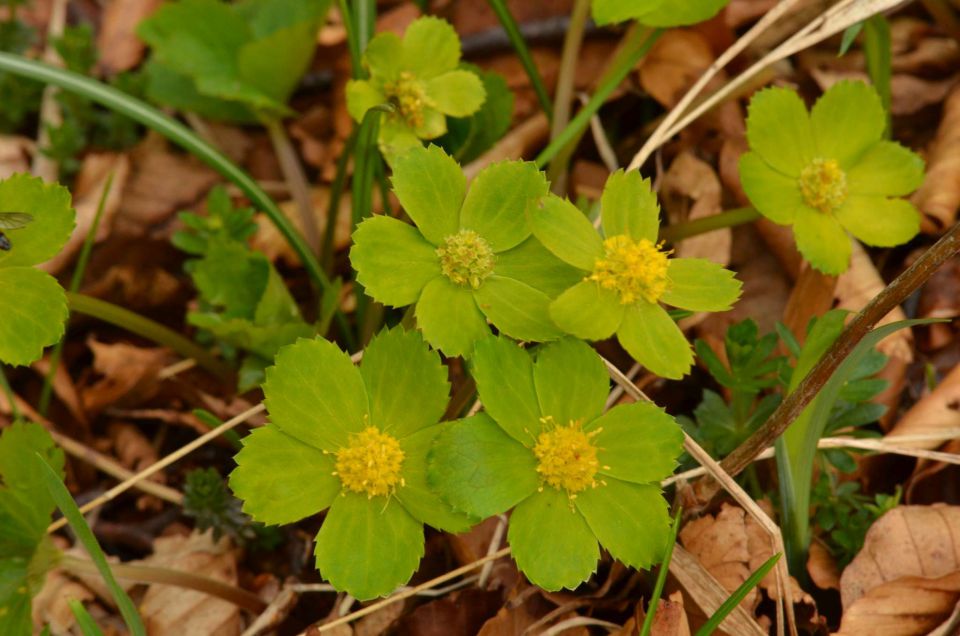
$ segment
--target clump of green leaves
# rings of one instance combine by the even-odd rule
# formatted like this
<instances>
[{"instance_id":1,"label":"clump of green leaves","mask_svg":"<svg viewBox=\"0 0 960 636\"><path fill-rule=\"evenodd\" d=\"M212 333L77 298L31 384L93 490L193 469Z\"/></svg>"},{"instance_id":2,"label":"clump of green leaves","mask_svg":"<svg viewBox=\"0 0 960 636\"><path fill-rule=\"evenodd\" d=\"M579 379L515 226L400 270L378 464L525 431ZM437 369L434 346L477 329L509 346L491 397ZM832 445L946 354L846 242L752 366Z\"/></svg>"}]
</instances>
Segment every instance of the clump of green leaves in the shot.
<instances>
[{"instance_id":1,"label":"clump of green leaves","mask_svg":"<svg viewBox=\"0 0 960 636\"><path fill-rule=\"evenodd\" d=\"M839 481L833 473L821 472L811 494L811 503L815 523L820 531L820 539L837 561L838 567L842 569L851 562L864 545L866 534L870 527L880 516L899 505L901 493L899 486L893 494L879 493L871 497L860 492L860 484L856 481Z\"/></svg>"},{"instance_id":2,"label":"clump of green leaves","mask_svg":"<svg viewBox=\"0 0 960 636\"><path fill-rule=\"evenodd\" d=\"M567 200L551 195L529 214L534 236L554 255L578 270L577 280L550 303L549 313L554 323L565 332L584 339L601 340L614 335L631 356L652 372L667 378L681 378L693 364L693 354L688 341L661 303L692 311L726 311L739 296L741 285L732 272L706 259L669 258L669 251L657 242L660 224L658 203L648 181L641 178L639 173L618 171L607 180L601 199L602 236L598 233L580 210Z\"/></svg>"},{"instance_id":3,"label":"clump of green leaves","mask_svg":"<svg viewBox=\"0 0 960 636\"><path fill-rule=\"evenodd\" d=\"M75 225L75 212L71 206L71 194L62 186L45 184L42 180L26 175L15 175L0 183L0 213L28 214L32 219L22 227L3 230L11 244L11 250L0 250L0 361L13 365L27 365L41 357L43 348L57 342L62 335L68 313L65 292L56 279L35 267L56 255L67 241Z\"/></svg>"},{"instance_id":4,"label":"clump of green leaves","mask_svg":"<svg viewBox=\"0 0 960 636\"><path fill-rule=\"evenodd\" d=\"M214 540L219 540L223 536L229 536L238 545L252 545L265 549L271 549L280 543L282 537L275 528L265 526L252 520L241 509L242 503L229 492L223 479L214 468L192 470L185 477L183 509L184 514L193 519L197 529L201 531L212 530Z\"/></svg>"},{"instance_id":5,"label":"clump of green leaves","mask_svg":"<svg viewBox=\"0 0 960 636\"><path fill-rule=\"evenodd\" d=\"M174 234L173 245L196 257L186 261L185 268L192 278L199 293L198 308L187 315L188 322L202 330L201 339L218 343L226 356L241 359L238 387L241 392L259 385L263 378L263 370L270 364L279 348L301 337L311 337L315 332L315 328L304 321L298 307L272 263L263 254L250 249L247 241L256 229L251 209L234 207L224 188L218 187L211 191L207 202L208 214L204 216L191 213L183 213L179 216L188 229Z\"/></svg>"},{"instance_id":6,"label":"clump of green leaves","mask_svg":"<svg viewBox=\"0 0 960 636\"><path fill-rule=\"evenodd\" d=\"M230 486L244 501L243 509L255 519L272 524L293 522L329 508L316 540L316 563L321 574L339 589L364 600L387 594L410 579L424 552L423 523L454 533L469 529L472 519L454 512L426 487L427 452L436 435L448 425L438 424L447 407L449 388L446 370L437 354L428 348L419 333L397 328L379 333L368 345L359 369L335 344L322 339L302 340L280 351L263 387L271 423L250 433L236 459L238 466L230 475Z\"/></svg>"},{"instance_id":7,"label":"clump of green leaves","mask_svg":"<svg viewBox=\"0 0 960 636\"><path fill-rule=\"evenodd\" d=\"M369 109L384 104L392 105L392 111L384 117L379 129L378 143L389 159L407 149L421 144L420 140L436 139L447 132L447 116L463 118L478 112L486 97L484 83L474 71L459 67L461 52L459 37L451 25L442 19L428 16L419 18L409 25L402 39L393 33L381 33L371 40L363 55L363 64L370 78L351 80L347 86L347 109L356 122L361 122Z\"/></svg>"},{"instance_id":8,"label":"clump of green leaves","mask_svg":"<svg viewBox=\"0 0 960 636\"><path fill-rule=\"evenodd\" d=\"M726 5L729 0L594 0L592 4L593 17L598 26L628 20L635 20L645 25L655 27L671 27L689 25L704 21L714 16Z\"/></svg>"},{"instance_id":9,"label":"clump of green leaves","mask_svg":"<svg viewBox=\"0 0 960 636\"><path fill-rule=\"evenodd\" d=\"M355 231L350 260L367 293L380 302L397 308L416 303L416 318L426 340L449 356L469 355L475 342L491 332L487 320L503 333L519 340L546 341L562 335L547 314L551 298L577 280L577 272L552 255L532 235L526 218L549 189L543 174L530 162L509 161L492 164L478 174L467 193L466 179L458 164L437 147L411 149L394 160L393 185L395 193L416 227L386 216L374 216L363 221Z\"/></svg>"},{"instance_id":10,"label":"clump of green leaves","mask_svg":"<svg viewBox=\"0 0 960 636\"><path fill-rule=\"evenodd\" d=\"M430 457L429 482L454 508L480 518L512 510L508 538L516 563L532 582L548 590L576 587L594 572L600 555L598 542L624 564L639 568L649 567L661 557L670 533L670 520L658 481L672 473L684 439L674 419L652 404L638 403L617 406L603 414L610 380L602 360L586 343L569 338L538 347L533 356L505 338L491 337L477 343L473 364L479 393L486 412L448 425L438 436Z\"/></svg>"},{"instance_id":11,"label":"clump of green leaves","mask_svg":"<svg viewBox=\"0 0 960 636\"><path fill-rule=\"evenodd\" d=\"M923 161L916 153L883 137L887 122L881 101L874 89L863 82L842 81L829 88L809 112L795 91L773 87L758 92L750 102L746 134L752 150L741 157L739 167L743 189L759 212L776 223L792 226L799 251L817 270L837 275L848 268L851 251L849 233L868 245L884 247L904 244L919 232L919 214L913 205L901 197L914 191L923 182Z\"/></svg>"},{"instance_id":12,"label":"clump of green leaves","mask_svg":"<svg viewBox=\"0 0 960 636\"><path fill-rule=\"evenodd\" d=\"M32 598L41 589L47 573L56 563L58 552L47 536L46 530L56 505L48 490L41 470L43 466L35 457L39 453L47 463L62 479L64 470L64 455L41 425L30 423L16 423L0 432L0 634L32 634L31 606Z\"/></svg>"},{"instance_id":13,"label":"clump of green leaves","mask_svg":"<svg viewBox=\"0 0 960 636\"><path fill-rule=\"evenodd\" d=\"M242 0L236 3L227 3L216 0L182 0L165 4L138 27L138 34L154 50L148 66L148 95L157 102L220 120L251 122L264 118L277 119L290 114L286 103L312 59L316 44L316 35L329 5L329 0Z\"/></svg>"}]
</instances>

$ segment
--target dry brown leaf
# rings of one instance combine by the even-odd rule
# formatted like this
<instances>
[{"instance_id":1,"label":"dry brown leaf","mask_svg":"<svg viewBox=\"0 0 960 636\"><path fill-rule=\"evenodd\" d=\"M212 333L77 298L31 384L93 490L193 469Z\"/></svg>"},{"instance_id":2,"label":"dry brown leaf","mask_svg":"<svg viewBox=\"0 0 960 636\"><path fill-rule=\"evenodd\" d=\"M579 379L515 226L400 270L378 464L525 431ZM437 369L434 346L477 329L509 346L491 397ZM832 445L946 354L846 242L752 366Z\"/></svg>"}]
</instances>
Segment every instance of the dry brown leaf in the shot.
<instances>
[{"instance_id":1,"label":"dry brown leaf","mask_svg":"<svg viewBox=\"0 0 960 636\"><path fill-rule=\"evenodd\" d=\"M128 401L138 403L155 394L158 385L157 374L170 361L170 353L167 349L138 347L125 343L100 343L91 336L86 341L93 354L93 369L103 377L95 383L81 391L83 404L88 413L98 413L104 408Z\"/></svg>"},{"instance_id":2,"label":"dry brown leaf","mask_svg":"<svg viewBox=\"0 0 960 636\"><path fill-rule=\"evenodd\" d=\"M683 593L678 590L670 594L667 600L659 599L657 603L657 608L650 632L651 636L690 636L691 632L684 606ZM635 636L638 632L638 625L642 625L645 616L638 605L636 617L633 617L618 631L611 636Z\"/></svg>"},{"instance_id":3,"label":"dry brown leaf","mask_svg":"<svg viewBox=\"0 0 960 636\"><path fill-rule=\"evenodd\" d=\"M139 472L153 464L158 460L157 452L148 439L133 425L122 422L111 422L106 429L112 444L114 454L123 466L135 472Z\"/></svg>"},{"instance_id":4,"label":"dry brown leaf","mask_svg":"<svg viewBox=\"0 0 960 636\"><path fill-rule=\"evenodd\" d=\"M806 569L815 585L822 589L840 589L840 573L836 561L826 548L816 539L811 541Z\"/></svg>"},{"instance_id":5,"label":"dry brown leaf","mask_svg":"<svg viewBox=\"0 0 960 636\"><path fill-rule=\"evenodd\" d=\"M136 34L137 25L144 19L151 15L161 4L162 0L112 0L104 5L97 38L97 47L99 54L98 67L108 74L130 70L139 64L143 57L145 44Z\"/></svg>"},{"instance_id":6,"label":"dry brown leaf","mask_svg":"<svg viewBox=\"0 0 960 636\"><path fill-rule=\"evenodd\" d=\"M709 43L700 32L690 29L672 29L663 34L644 57L638 71L641 86L663 106L673 107L715 59Z\"/></svg>"},{"instance_id":7,"label":"dry brown leaf","mask_svg":"<svg viewBox=\"0 0 960 636\"><path fill-rule=\"evenodd\" d=\"M673 223L703 218L718 214L722 211L722 186L716 173L710 165L697 157L690 151L683 151L671 164L663 178L660 197L669 220ZM732 232L728 227L718 231L711 232L684 240L676 248L676 256L686 258L704 258L725 265L730 263L732 239Z\"/></svg>"},{"instance_id":8,"label":"dry brown leaf","mask_svg":"<svg viewBox=\"0 0 960 636\"><path fill-rule=\"evenodd\" d=\"M234 636L240 634L242 627L240 610L236 605L204 593L174 586L157 584L149 586L139 606L139 610L149 634L158 636L169 634L202 634L206 636ZM215 544L209 533L201 534L195 533L188 536L161 537L155 540L153 556L138 562L145 565L186 571L233 585L237 583L236 555L226 538Z\"/></svg>"},{"instance_id":9,"label":"dry brown leaf","mask_svg":"<svg viewBox=\"0 0 960 636\"><path fill-rule=\"evenodd\" d=\"M934 634L944 622L950 622L960 597L960 572L955 572L939 578L927 578L911 576L898 578L873 588L844 611L840 629L834 636L921 636ZM956 631L943 631L943 636L954 636Z\"/></svg>"},{"instance_id":10,"label":"dry brown leaf","mask_svg":"<svg viewBox=\"0 0 960 636\"><path fill-rule=\"evenodd\" d=\"M960 411L957 406L960 402L960 366L957 366L946 376L941 381L934 390L923 397L910 408L897 422L889 433L888 438L896 436L933 435L948 429L960 428ZM931 440L916 440L905 442L897 442L894 438L887 440L915 448L933 449L942 445L943 441Z\"/></svg>"},{"instance_id":11,"label":"dry brown leaf","mask_svg":"<svg viewBox=\"0 0 960 636\"><path fill-rule=\"evenodd\" d=\"M958 206L960 208L960 154L956 151L960 143L960 86L953 89L944 104L942 118L935 137L928 150L927 157L927 171L923 184L910 199L925 216L928 222L924 227L925 231L939 232L956 222Z\"/></svg>"},{"instance_id":12,"label":"dry brown leaf","mask_svg":"<svg viewBox=\"0 0 960 636\"><path fill-rule=\"evenodd\" d=\"M0 135L0 179L5 179L16 173L24 173L30 170L29 156L34 145L33 141L25 137Z\"/></svg>"},{"instance_id":13,"label":"dry brown leaf","mask_svg":"<svg viewBox=\"0 0 960 636\"><path fill-rule=\"evenodd\" d=\"M280 260L291 266L298 266L300 262L287 241L265 215L259 214L256 218L258 229L251 242L253 249L263 253L272 261ZM349 246L352 220L351 215L351 201L349 193L344 193L340 200L333 243L336 251ZM330 195L329 187L314 187L311 191L314 214L321 237L325 231ZM280 204L280 208L295 227L299 230L301 221L296 202L288 201Z\"/></svg>"},{"instance_id":14,"label":"dry brown leaf","mask_svg":"<svg viewBox=\"0 0 960 636\"><path fill-rule=\"evenodd\" d=\"M867 534L863 547L841 576L841 596L844 608L849 608L860 598L876 586L906 576L933 578L960 572L960 507L937 504L929 506L900 506L886 513L872 525Z\"/></svg>"},{"instance_id":15,"label":"dry brown leaf","mask_svg":"<svg viewBox=\"0 0 960 636\"><path fill-rule=\"evenodd\" d=\"M73 417L86 429L90 426L86 413L83 408L78 390L64 363L61 359L53 376L52 386L53 392L68 410ZM46 356L31 365L44 379L50 371L50 357Z\"/></svg>"},{"instance_id":16,"label":"dry brown leaf","mask_svg":"<svg viewBox=\"0 0 960 636\"><path fill-rule=\"evenodd\" d=\"M70 600L75 599L81 602L93 600L96 596L86 585L65 574L62 570L56 569L46 575L41 590L34 596L32 604L32 618L34 625L49 625L53 634L60 634L69 633L75 623L75 618L68 604Z\"/></svg>"},{"instance_id":17,"label":"dry brown leaf","mask_svg":"<svg viewBox=\"0 0 960 636\"><path fill-rule=\"evenodd\" d=\"M489 591L476 588L465 588L428 602L419 606L412 612L404 615L391 627L390 634L397 636L448 636L452 634L476 634L490 618L494 617L503 604L500 591Z\"/></svg>"}]
</instances>

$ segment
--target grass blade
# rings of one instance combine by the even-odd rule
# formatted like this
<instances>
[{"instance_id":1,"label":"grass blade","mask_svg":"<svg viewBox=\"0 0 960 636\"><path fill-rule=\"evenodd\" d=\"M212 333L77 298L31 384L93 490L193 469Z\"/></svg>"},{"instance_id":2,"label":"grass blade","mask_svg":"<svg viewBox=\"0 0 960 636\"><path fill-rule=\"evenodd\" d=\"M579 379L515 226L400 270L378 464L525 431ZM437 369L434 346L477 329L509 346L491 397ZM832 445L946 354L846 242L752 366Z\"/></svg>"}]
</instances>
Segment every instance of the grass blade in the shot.
<instances>
[{"instance_id":1,"label":"grass blade","mask_svg":"<svg viewBox=\"0 0 960 636\"><path fill-rule=\"evenodd\" d=\"M887 123L885 134L888 139L891 135L891 116L892 50L891 31L889 21L882 15L875 15L864 22L863 43L867 71L871 81L879 94L886 113Z\"/></svg>"},{"instance_id":2,"label":"grass blade","mask_svg":"<svg viewBox=\"0 0 960 636\"><path fill-rule=\"evenodd\" d=\"M661 563L653 591L651 595L648 607L640 633L640 636L649 636L652 628L658 603L665 585L680 523L682 509L678 509L674 518L671 532L664 557Z\"/></svg>"},{"instance_id":3,"label":"grass blade","mask_svg":"<svg viewBox=\"0 0 960 636\"><path fill-rule=\"evenodd\" d=\"M781 554L777 553L765 562L755 571L725 600L717 610L700 629L696 632L695 636L710 636L720 625L723 621L739 604L753 588L755 588L780 559Z\"/></svg>"},{"instance_id":4,"label":"grass blade","mask_svg":"<svg viewBox=\"0 0 960 636\"><path fill-rule=\"evenodd\" d=\"M504 0L488 0L491 7L496 14L519 58L530 80L542 109L549 119L553 117L553 105L536 65L513 17L506 5Z\"/></svg>"},{"instance_id":5,"label":"grass blade","mask_svg":"<svg viewBox=\"0 0 960 636\"><path fill-rule=\"evenodd\" d=\"M68 604L75 618L83 636L104 636L102 632L81 602L76 599L69 599Z\"/></svg>"},{"instance_id":6,"label":"grass blade","mask_svg":"<svg viewBox=\"0 0 960 636\"><path fill-rule=\"evenodd\" d=\"M109 589L126 624L133 636L146 636L145 627L131 599L118 584L96 539L72 497L64 484L55 472L43 459L40 455L36 454L37 460L43 464L43 474L48 490L71 527L80 542L84 547L97 567L104 581Z\"/></svg>"}]
</instances>

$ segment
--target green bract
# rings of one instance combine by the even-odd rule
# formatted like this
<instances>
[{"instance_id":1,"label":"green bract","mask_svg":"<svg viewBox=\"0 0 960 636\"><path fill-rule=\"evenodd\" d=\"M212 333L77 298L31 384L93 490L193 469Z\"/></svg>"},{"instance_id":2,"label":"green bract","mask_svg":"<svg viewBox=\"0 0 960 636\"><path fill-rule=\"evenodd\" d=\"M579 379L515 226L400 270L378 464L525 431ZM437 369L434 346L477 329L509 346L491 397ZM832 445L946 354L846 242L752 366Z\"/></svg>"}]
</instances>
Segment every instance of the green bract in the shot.
<instances>
[{"instance_id":1,"label":"green bract","mask_svg":"<svg viewBox=\"0 0 960 636\"><path fill-rule=\"evenodd\" d=\"M689 25L704 21L714 16L726 5L729 0L594 0L592 4L593 17L598 26L628 20L636 20L645 25L657 27L671 27Z\"/></svg>"},{"instance_id":2,"label":"green bract","mask_svg":"<svg viewBox=\"0 0 960 636\"><path fill-rule=\"evenodd\" d=\"M633 567L646 568L660 557L668 539L670 522L658 482L672 472L684 438L674 419L652 404L640 403L618 406L603 414L610 382L601 358L585 343L569 338L541 346L535 358L505 338L489 337L477 343L473 370L486 412L451 424L438 435L431 453L428 473L430 482L454 508L479 517L502 513L514 506L507 535L517 564L532 582L547 590L575 587L594 572L599 556L598 542L616 558Z\"/></svg>"},{"instance_id":3,"label":"green bract","mask_svg":"<svg viewBox=\"0 0 960 636\"><path fill-rule=\"evenodd\" d=\"M752 151L742 155L739 166L743 188L755 207L770 220L793 228L798 249L814 268L829 274L839 274L848 268L851 250L848 232L870 246L895 246L910 240L919 231L919 214L910 202L897 198L915 190L923 181L923 163L920 157L900 144L882 139L886 121L882 104L873 88L861 82L843 81L834 85L817 101L810 114L795 91L781 88L763 89L750 102L746 133Z\"/></svg>"},{"instance_id":4,"label":"green bract","mask_svg":"<svg viewBox=\"0 0 960 636\"><path fill-rule=\"evenodd\" d=\"M41 471L42 465L35 456L38 452L62 479L64 466L64 455L44 429L36 424L17 423L4 430L0 436L0 634L33 634L31 615L31 599L42 587L47 572L54 564L58 552L45 534L56 505L47 490Z\"/></svg>"},{"instance_id":5,"label":"green bract","mask_svg":"<svg viewBox=\"0 0 960 636\"><path fill-rule=\"evenodd\" d=\"M600 340L616 334L621 345L638 361L654 373L669 378L679 378L689 371L693 361L692 349L681 331L660 303L693 311L725 311L739 296L741 286L730 271L715 263L702 259L668 258L669 253L656 243L659 229L659 206L648 182L636 172L617 171L606 183L601 200L603 238L571 202L551 195L530 216L533 233L551 252L580 271L578 280L551 303L549 313L555 324L567 333L589 340Z\"/></svg>"},{"instance_id":6,"label":"green bract","mask_svg":"<svg viewBox=\"0 0 960 636\"><path fill-rule=\"evenodd\" d=\"M426 453L435 436L445 425L438 424L446 409L449 389L446 370L436 353L429 350L418 333L395 329L379 333L367 346L360 369L353 365L348 355L327 340L303 340L281 349L263 387L271 423L248 436L236 458L238 466L230 476L231 487L244 502L243 510L257 520L269 524L293 522L330 507L315 543L316 564L322 575L336 587L362 600L385 595L411 578L424 551L423 523L452 532L466 531L472 520L451 511L426 486Z\"/></svg>"},{"instance_id":7,"label":"green bract","mask_svg":"<svg viewBox=\"0 0 960 636\"><path fill-rule=\"evenodd\" d=\"M410 150L396 158L393 167L393 190L416 227L385 216L370 217L357 227L350 256L358 280L372 297L387 305L400 307L416 303L416 317L426 340L449 356L468 355L476 340L489 334L487 319L502 332L521 341L546 341L561 335L547 313L550 299L575 281L577 272L553 256L532 236L526 216L548 190L544 175L531 163L511 161L492 164L479 173L466 193L466 180L456 161L434 146Z\"/></svg>"},{"instance_id":8,"label":"green bract","mask_svg":"<svg viewBox=\"0 0 960 636\"><path fill-rule=\"evenodd\" d=\"M68 313L65 294L56 279L33 267L55 256L66 242L74 228L75 216L69 192L61 186L45 184L42 180L26 175L15 175L0 183L0 213L13 212L29 214L33 219L19 229L3 229L13 247L8 251L0 250L0 352L0 361L13 365L27 365L40 358L44 347L56 343L62 335Z\"/></svg>"},{"instance_id":9,"label":"green bract","mask_svg":"<svg viewBox=\"0 0 960 636\"><path fill-rule=\"evenodd\" d=\"M459 38L451 25L440 18L422 17L410 24L402 39L393 33L381 33L371 40L363 54L363 64L370 74L370 79L349 81L346 88L347 107L351 116L359 123L371 107L387 103L394 105L395 111L384 117L379 129L379 143L385 154L391 158L405 149L420 145L420 139L428 140L438 138L447 131L446 116L465 117L474 114L484 102L485 92L481 79L472 71L458 68L461 53Z\"/></svg>"}]
</instances>

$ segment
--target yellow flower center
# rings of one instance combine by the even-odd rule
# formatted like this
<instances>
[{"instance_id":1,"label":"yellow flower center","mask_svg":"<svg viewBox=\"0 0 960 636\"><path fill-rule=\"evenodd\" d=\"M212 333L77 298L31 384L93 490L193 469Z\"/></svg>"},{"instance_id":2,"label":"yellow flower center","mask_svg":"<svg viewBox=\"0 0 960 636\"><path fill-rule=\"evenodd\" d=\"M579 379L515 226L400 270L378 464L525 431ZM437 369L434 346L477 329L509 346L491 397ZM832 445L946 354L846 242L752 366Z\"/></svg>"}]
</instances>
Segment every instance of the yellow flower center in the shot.
<instances>
[{"instance_id":1,"label":"yellow flower center","mask_svg":"<svg viewBox=\"0 0 960 636\"><path fill-rule=\"evenodd\" d=\"M387 97L398 109L400 116L410 127L417 128L423 125L424 121L423 111L426 104L426 97L422 83L416 79L414 75L407 71L402 71L396 81L386 83L383 88Z\"/></svg>"},{"instance_id":2,"label":"yellow flower center","mask_svg":"<svg viewBox=\"0 0 960 636\"><path fill-rule=\"evenodd\" d=\"M804 200L806 204L825 213L829 213L842 205L847 196L847 181L845 173L841 170L837 161L830 159L816 158L802 170L798 182Z\"/></svg>"},{"instance_id":3,"label":"yellow flower center","mask_svg":"<svg viewBox=\"0 0 960 636\"><path fill-rule=\"evenodd\" d=\"M404 485L401 469L405 455L396 438L371 426L358 434L352 435L349 445L336 452L336 473L344 488L350 491L367 494L368 498L392 494L398 486Z\"/></svg>"},{"instance_id":4,"label":"yellow flower center","mask_svg":"<svg viewBox=\"0 0 960 636\"><path fill-rule=\"evenodd\" d=\"M533 450L538 462L537 470L543 482L559 490L565 490L571 498L588 487L595 487L599 484L595 478L600 466L597 456L597 450L591 440L600 430L585 434L578 422L572 422L566 426L556 426L550 417L542 420L545 429L539 436Z\"/></svg>"},{"instance_id":5,"label":"yellow flower center","mask_svg":"<svg viewBox=\"0 0 960 636\"><path fill-rule=\"evenodd\" d=\"M495 259L493 250L485 240L473 230L462 230L456 234L446 237L442 245L435 250L440 260L441 270L444 276L454 283L461 286L469 286L475 289L479 288L485 279L493 273Z\"/></svg>"},{"instance_id":6,"label":"yellow flower center","mask_svg":"<svg viewBox=\"0 0 960 636\"><path fill-rule=\"evenodd\" d=\"M593 273L586 279L597 282L603 288L615 290L619 295L621 304L630 304L641 298L651 303L657 302L666 290L669 283L667 272L668 268L668 252L646 239L635 241L627 235L619 235L604 240L605 256L596 260Z\"/></svg>"}]
</instances>

